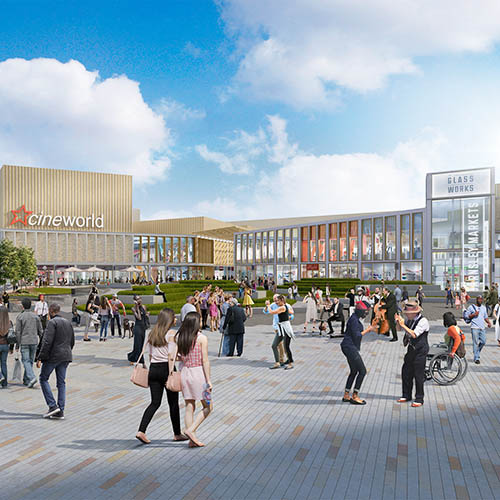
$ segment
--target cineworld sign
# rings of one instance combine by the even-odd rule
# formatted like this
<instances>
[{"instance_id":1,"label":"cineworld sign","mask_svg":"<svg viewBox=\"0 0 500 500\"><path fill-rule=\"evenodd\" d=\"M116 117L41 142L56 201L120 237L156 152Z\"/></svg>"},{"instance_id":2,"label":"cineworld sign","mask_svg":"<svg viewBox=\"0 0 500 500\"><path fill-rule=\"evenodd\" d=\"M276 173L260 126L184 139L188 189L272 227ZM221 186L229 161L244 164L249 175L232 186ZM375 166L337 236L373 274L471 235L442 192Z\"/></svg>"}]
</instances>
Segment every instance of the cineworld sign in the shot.
<instances>
[{"instance_id":1,"label":"cineworld sign","mask_svg":"<svg viewBox=\"0 0 500 500\"><path fill-rule=\"evenodd\" d=\"M26 209L24 204L19 210L10 210L14 216L9 226L11 226L19 222L25 226L41 226L50 227L79 228L94 229L92 228L102 229L104 225L103 215L96 216L93 214L85 217L80 216L49 215L42 213L35 213Z\"/></svg>"}]
</instances>

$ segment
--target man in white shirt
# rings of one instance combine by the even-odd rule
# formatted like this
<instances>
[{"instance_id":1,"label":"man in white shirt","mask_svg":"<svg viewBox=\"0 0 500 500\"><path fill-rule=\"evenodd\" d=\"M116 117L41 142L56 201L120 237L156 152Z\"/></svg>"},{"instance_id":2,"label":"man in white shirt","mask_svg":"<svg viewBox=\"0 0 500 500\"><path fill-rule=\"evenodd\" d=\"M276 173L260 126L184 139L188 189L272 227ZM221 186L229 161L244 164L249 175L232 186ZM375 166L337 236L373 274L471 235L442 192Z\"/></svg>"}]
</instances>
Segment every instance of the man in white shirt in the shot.
<instances>
[{"instance_id":1,"label":"man in white shirt","mask_svg":"<svg viewBox=\"0 0 500 500\"><path fill-rule=\"evenodd\" d=\"M397 313L395 318L400 327L404 330L405 334L403 341L404 345L409 347L404 359L402 370L402 396L397 403L405 403L412 401L413 385L415 381L415 399L411 406L416 407L422 406L424 402L424 389L426 357L429 351L428 336L430 326L428 320L422 316L422 309L415 300L410 300L403 306L403 312L407 318L406 321Z\"/></svg>"},{"instance_id":2,"label":"man in white shirt","mask_svg":"<svg viewBox=\"0 0 500 500\"><path fill-rule=\"evenodd\" d=\"M197 312L195 305L194 307L195 299L193 296L188 296L186 300L186 302L181 309L180 318L181 322L183 321L186 315L190 312Z\"/></svg>"},{"instance_id":3,"label":"man in white shirt","mask_svg":"<svg viewBox=\"0 0 500 500\"><path fill-rule=\"evenodd\" d=\"M38 302L36 302L34 309L35 315L36 313L39 317L41 321L43 329L45 330L47 323L47 317L49 309L47 304L44 299L45 299L44 295L40 293Z\"/></svg>"},{"instance_id":4,"label":"man in white shirt","mask_svg":"<svg viewBox=\"0 0 500 500\"><path fill-rule=\"evenodd\" d=\"M122 338L121 322L120 313L120 309L122 310L124 318L126 318L126 310L124 305L122 301L118 299L118 295L115 293L112 298L109 302L111 306L111 314L112 312L111 321L111 335L114 336L115 334L115 323L117 324L118 332L118 337ZM125 331L123 334L123 338L125 338Z\"/></svg>"}]
</instances>

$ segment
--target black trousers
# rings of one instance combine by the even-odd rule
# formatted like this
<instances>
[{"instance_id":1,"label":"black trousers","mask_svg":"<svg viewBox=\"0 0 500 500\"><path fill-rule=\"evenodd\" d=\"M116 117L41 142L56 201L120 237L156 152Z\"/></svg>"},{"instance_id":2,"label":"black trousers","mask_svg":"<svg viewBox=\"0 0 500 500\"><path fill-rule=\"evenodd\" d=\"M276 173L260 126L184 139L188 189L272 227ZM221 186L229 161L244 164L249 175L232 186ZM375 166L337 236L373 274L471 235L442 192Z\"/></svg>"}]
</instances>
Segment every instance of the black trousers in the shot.
<instances>
[{"instance_id":1,"label":"black trousers","mask_svg":"<svg viewBox=\"0 0 500 500\"><path fill-rule=\"evenodd\" d=\"M389 325L390 330L392 334L393 338L397 340L398 338L396 326L395 316L394 314L390 315L388 313L387 318Z\"/></svg>"},{"instance_id":2,"label":"black trousers","mask_svg":"<svg viewBox=\"0 0 500 500\"><path fill-rule=\"evenodd\" d=\"M409 401L412 400L413 386L415 382L415 401L421 403L424 401L424 392L425 372L426 358L428 351L428 346L423 348L415 349L410 346L404 358L404 362L402 368L402 397Z\"/></svg>"},{"instance_id":3,"label":"black trousers","mask_svg":"<svg viewBox=\"0 0 500 500\"><path fill-rule=\"evenodd\" d=\"M151 363L150 365L148 378L151 395L151 403L146 409L144 413L138 430L145 433L154 415L161 405L163 396L163 391L166 391L170 413L170 417L173 429L174 435L181 435L179 400L179 394L176 392L172 392L166 389L166 383L168 379L169 370L167 361L161 363Z\"/></svg>"},{"instance_id":4,"label":"black trousers","mask_svg":"<svg viewBox=\"0 0 500 500\"><path fill-rule=\"evenodd\" d=\"M244 334L241 334L237 335L228 335L229 341L229 347L228 356L234 356L235 345L237 350L237 355L240 356L242 355L244 342Z\"/></svg>"},{"instance_id":5,"label":"black trousers","mask_svg":"<svg viewBox=\"0 0 500 500\"><path fill-rule=\"evenodd\" d=\"M201 309L202 323L202 328L206 328L207 326L208 309Z\"/></svg>"},{"instance_id":6,"label":"black trousers","mask_svg":"<svg viewBox=\"0 0 500 500\"><path fill-rule=\"evenodd\" d=\"M337 321L337 322L341 322L341 334L344 334L345 326L345 318L343 314L337 314L328 318L327 323L328 321L329 329L329 333L333 333L333 329L332 322Z\"/></svg>"},{"instance_id":7,"label":"black trousers","mask_svg":"<svg viewBox=\"0 0 500 500\"><path fill-rule=\"evenodd\" d=\"M348 376L345 389L346 391L350 391L354 382L354 390L358 392L360 389L367 372L359 351L355 348L349 348L342 346L341 349L343 353L346 357L350 368L350 372Z\"/></svg>"},{"instance_id":8,"label":"black trousers","mask_svg":"<svg viewBox=\"0 0 500 500\"><path fill-rule=\"evenodd\" d=\"M287 357L287 361L288 363L292 363L294 362L292 353L290 347L291 340L292 340L290 336L286 334L280 324L278 324L278 326L281 336L280 334L281 341L283 341L285 352Z\"/></svg>"},{"instance_id":9,"label":"black trousers","mask_svg":"<svg viewBox=\"0 0 500 500\"><path fill-rule=\"evenodd\" d=\"M121 320L119 312L118 314L113 314L111 318L111 335L114 336L115 334L115 323L117 324L118 330L118 334L121 338L122 334L121 327Z\"/></svg>"},{"instance_id":10,"label":"black trousers","mask_svg":"<svg viewBox=\"0 0 500 500\"><path fill-rule=\"evenodd\" d=\"M157 293L154 295L162 296L163 298L164 303L168 302L167 301L166 296L164 292L160 292L162 293Z\"/></svg>"}]
</instances>

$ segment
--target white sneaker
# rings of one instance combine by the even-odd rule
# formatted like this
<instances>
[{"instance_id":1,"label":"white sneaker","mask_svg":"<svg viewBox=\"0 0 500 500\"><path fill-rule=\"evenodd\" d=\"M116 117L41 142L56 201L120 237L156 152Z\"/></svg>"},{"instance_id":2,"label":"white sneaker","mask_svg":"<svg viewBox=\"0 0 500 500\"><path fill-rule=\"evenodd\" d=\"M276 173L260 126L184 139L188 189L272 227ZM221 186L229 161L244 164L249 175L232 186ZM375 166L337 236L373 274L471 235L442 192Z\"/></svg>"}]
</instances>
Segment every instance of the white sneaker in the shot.
<instances>
[{"instance_id":1,"label":"white sneaker","mask_svg":"<svg viewBox=\"0 0 500 500\"><path fill-rule=\"evenodd\" d=\"M37 381L37 378L36 377L34 378L29 382L27 386L28 388L32 388L36 385Z\"/></svg>"}]
</instances>

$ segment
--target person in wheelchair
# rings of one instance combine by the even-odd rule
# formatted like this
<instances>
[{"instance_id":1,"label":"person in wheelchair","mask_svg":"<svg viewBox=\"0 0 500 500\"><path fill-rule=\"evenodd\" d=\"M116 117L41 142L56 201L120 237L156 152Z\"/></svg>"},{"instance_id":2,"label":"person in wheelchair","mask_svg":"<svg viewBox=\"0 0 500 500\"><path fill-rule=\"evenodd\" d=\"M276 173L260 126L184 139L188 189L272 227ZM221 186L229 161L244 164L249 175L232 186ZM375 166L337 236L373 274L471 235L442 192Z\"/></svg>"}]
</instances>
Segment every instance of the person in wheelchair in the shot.
<instances>
[{"instance_id":1,"label":"person in wheelchair","mask_svg":"<svg viewBox=\"0 0 500 500\"><path fill-rule=\"evenodd\" d=\"M464 344L465 340L465 336L461 330L457 325L456 319L452 312L447 312L443 314L443 322L444 326L448 329L445 335L445 341L448 345L449 349L449 355L452 359L456 353L460 358L465 358L465 349Z\"/></svg>"},{"instance_id":2,"label":"person in wheelchair","mask_svg":"<svg viewBox=\"0 0 500 500\"><path fill-rule=\"evenodd\" d=\"M400 314L396 314L396 321L405 333L403 340L404 345L409 347L404 358L402 370L402 397L396 401L403 404L412 400L413 386L415 382L415 399L411 406L414 407L422 407L424 400L424 389L426 362L427 355L429 351L428 336L430 326L428 321L422 314L422 309L418 303L414 300L410 300L404 305L402 313L406 316L406 322Z\"/></svg>"}]
</instances>

